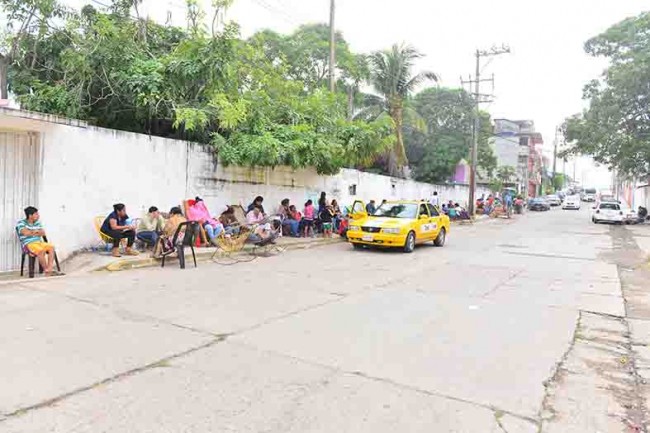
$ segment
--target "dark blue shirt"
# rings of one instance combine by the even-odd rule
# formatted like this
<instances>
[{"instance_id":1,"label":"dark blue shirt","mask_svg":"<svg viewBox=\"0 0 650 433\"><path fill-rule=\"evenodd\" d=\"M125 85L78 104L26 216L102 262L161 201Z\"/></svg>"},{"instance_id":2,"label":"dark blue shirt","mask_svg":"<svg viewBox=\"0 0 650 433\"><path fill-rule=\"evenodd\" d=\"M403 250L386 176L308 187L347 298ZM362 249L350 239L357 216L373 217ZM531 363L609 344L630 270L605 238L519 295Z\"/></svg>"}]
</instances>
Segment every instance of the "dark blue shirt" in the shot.
<instances>
[{"instance_id":1,"label":"dark blue shirt","mask_svg":"<svg viewBox=\"0 0 650 433\"><path fill-rule=\"evenodd\" d=\"M101 230L102 232L107 233L113 229L111 229L110 220L112 219L116 219L117 221L117 225L119 226L123 226L127 225L126 222L128 218L128 214L123 218L118 217L116 212L111 212L104 221L102 225Z\"/></svg>"}]
</instances>

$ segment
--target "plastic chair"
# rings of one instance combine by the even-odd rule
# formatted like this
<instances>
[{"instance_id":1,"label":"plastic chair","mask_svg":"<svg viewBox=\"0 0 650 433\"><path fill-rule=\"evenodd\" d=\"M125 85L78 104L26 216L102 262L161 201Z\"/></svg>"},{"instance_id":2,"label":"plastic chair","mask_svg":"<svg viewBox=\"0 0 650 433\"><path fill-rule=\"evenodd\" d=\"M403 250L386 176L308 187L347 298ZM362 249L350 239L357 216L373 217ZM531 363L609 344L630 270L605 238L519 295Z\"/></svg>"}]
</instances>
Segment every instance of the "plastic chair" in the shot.
<instances>
[{"instance_id":1,"label":"plastic chair","mask_svg":"<svg viewBox=\"0 0 650 433\"><path fill-rule=\"evenodd\" d=\"M177 228L172 239L172 250L163 253L161 267L165 266L166 257L175 251L177 251L179 260L180 268L185 270L185 247L189 247L191 249L195 267L197 267L196 257L194 247L195 242L200 226L198 222L194 221L187 221L180 224ZM184 228L184 233L183 238L179 240L179 238Z\"/></svg>"},{"instance_id":2,"label":"plastic chair","mask_svg":"<svg viewBox=\"0 0 650 433\"><path fill-rule=\"evenodd\" d=\"M113 239L101 231L103 223L106 218L105 216L96 216L94 219L94 226L102 242L106 245L113 245ZM122 238L121 245L126 246L127 240Z\"/></svg>"},{"instance_id":3,"label":"plastic chair","mask_svg":"<svg viewBox=\"0 0 650 433\"><path fill-rule=\"evenodd\" d=\"M28 278L34 278L35 274L35 268L37 260L37 256L32 253L27 247L21 244L21 252L22 250L21 260L20 277L24 276L24 272L25 258L28 257ZM60 272L61 270L58 258L56 251L53 251L54 255L55 263L58 271ZM39 274L42 274L44 271L39 262ZM43 236L42 238L44 242L48 242L47 237ZM16 233L18 237L18 232L16 229Z\"/></svg>"}]
</instances>

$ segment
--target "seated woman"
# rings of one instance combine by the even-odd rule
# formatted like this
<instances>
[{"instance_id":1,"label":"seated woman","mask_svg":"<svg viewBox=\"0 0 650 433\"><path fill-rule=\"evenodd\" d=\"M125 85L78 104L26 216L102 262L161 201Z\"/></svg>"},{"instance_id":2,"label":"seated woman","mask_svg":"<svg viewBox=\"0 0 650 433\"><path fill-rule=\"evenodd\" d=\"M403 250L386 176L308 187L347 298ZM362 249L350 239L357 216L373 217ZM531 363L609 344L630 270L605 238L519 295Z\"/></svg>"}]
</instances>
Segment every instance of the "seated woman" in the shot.
<instances>
[{"instance_id":1,"label":"seated woman","mask_svg":"<svg viewBox=\"0 0 650 433\"><path fill-rule=\"evenodd\" d=\"M209 212L204 202L200 197L196 197L194 205L190 206L187 210L189 220L194 221L198 221L204 229L211 244L216 246L217 244L216 238L222 233L224 229L222 224L218 221L211 217Z\"/></svg>"},{"instance_id":2,"label":"seated woman","mask_svg":"<svg viewBox=\"0 0 650 433\"><path fill-rule=\"evenodd\" d=\"M260 207L261 206L255 206L246 216L248 225L251 230L248 240L249 242L260 245L265 245L269 243L274 243L276 236L275 232L272 229L270 224L264 222L265 218Z\"/></svg>"},{"instance_id":3,"label":"seated woman","mask_svg":"<svg viewBox=\"0 0 650 433\"><path fill-rule=\"evenodd\" d=\"M458 216L456 209L453 205L449 206L448 207L448 214L449 218L453 220L457 218Z\"/></svg>"}]
</instances>

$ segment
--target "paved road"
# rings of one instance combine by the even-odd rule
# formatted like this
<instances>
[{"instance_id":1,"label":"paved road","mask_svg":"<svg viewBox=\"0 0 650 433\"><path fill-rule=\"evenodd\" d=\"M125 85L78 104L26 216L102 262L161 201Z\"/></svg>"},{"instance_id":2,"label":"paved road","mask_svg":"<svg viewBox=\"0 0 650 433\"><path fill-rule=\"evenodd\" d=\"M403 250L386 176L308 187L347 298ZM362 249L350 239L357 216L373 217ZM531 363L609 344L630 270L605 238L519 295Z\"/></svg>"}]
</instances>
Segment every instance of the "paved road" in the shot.
<instances>
[{"instance_id":1,"label":"paved road","mask_svg":"<svg viewBox=\"0 0 650 433\"><path fill-rule=\"evenodd\" d=\"M233 266L202 264L197 270L155 269L44 280L0 286L0 432L157 432L267 432L272 433L303 432L619 432L644 431L648 343L650 339L650 303L642 251L636 241L650 237L650 226L632 229L590 224L586 210L578 212L556 210L454 229L444 249L423 245L412 254L378 251L356 251L344 244L298 251Z\"/></svg>"}]
</instances>

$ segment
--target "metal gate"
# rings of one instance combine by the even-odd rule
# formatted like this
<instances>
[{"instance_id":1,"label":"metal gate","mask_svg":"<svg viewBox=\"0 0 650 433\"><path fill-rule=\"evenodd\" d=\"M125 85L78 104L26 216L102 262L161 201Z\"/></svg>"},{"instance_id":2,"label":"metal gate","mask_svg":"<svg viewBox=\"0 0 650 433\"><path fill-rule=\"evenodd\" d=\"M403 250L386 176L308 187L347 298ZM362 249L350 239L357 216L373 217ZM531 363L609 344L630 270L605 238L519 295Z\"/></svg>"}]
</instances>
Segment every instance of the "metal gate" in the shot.
<instances>
[{"instance_id":1,"label":"metal gate","mask_svg":"<svg viewBox=\"0 0 650 433\"><path fill-rule=\"evenodd\" d=\"M28 132L6 132L0 131L0 272L9 271L19 268L21 252L15 231L16 222L24 216L23 209L29 205L37 206L40 166L40 146L38 133Z\"/></svg>"}]
</instances>

